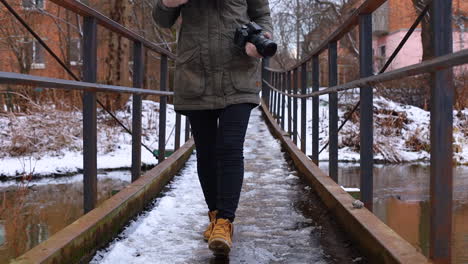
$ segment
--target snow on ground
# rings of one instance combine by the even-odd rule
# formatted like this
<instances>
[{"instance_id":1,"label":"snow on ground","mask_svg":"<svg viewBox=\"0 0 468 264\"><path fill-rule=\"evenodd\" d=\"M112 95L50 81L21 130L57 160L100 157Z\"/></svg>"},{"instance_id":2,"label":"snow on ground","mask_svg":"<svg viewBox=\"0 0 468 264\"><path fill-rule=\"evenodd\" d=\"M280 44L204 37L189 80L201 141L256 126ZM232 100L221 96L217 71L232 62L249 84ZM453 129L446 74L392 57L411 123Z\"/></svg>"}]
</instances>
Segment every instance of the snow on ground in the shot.
<instances>
[{"instance_id":1,"label":"snow on ground","mask_svg":"<svg viewBox=\"0 0 468 264\"><path fill-rule=\"evenodd\" d=\"M294 209L294 199L304 187L300 182L296 172L290 170L281 150L280 143L273 138L261 117L260 109L254 109L250 123L245 144L245 162L246 170L241 198L235 222L233 245L229 261L235 263L326 263L324 250L318 242L319 236L314 235L321 228L314 226L313 222ZM202 238L202 232L208 223L207 210L197 176L195 155L192 155L184 169L175 178L170 185L169 191L165 192L164 196L156 200L152 209L139 217L128 226L119 237L106 248L98 252L90 263L114 264L159 263L217 263Z\"/></svg>"},{"instance_id":2,"label":"snow on ground","mask_svg":"<svg viewBox=\"0 0 468 264\"><path fill-rule=\"evenodd\" d=\"M400 104L382 97L374 97L374 161L395 163L404 162L416 162L421 161L428 162L430 158L429 148L430 144L430 112L414 106ZM351 118L339 133L339 161L358 162L360 158L359 151L359 124L356 118ZM461 111L454 111L454 160L460 164L468 164L468 108ZM329 114L328 105L328 96L320 96L319 117L319 151L328 141ZM347 113L359 99L359 95L355 92L339 98L339 107L338 111L339 125L343 122ZM312 155L312 98L308 98L306 102L307 116L307 129L306 148L307 155ZM329 155L328 146L319 156L319 160L328 160ZM300 112L302 100L298 99L298 133L300 133L300 127L301 117ZM289 131L287 118L284 131ZM285 115L288 116L288 109L286 105Z\"/></svg>"},{"instance_id":3,"label":"snow on ground","mask_svg":"<svg viewBox=\"0 0 468 264\"><path fill-rule=\"evenodd\" d=\"M417 107L400 104L377 96L374 100L374 126L375 160L394 163L403 162L429 161L429 133L430 113ZM0 176L19 176L31 173L37 176L73 174L82 171L81 112L72 112L53 135L38 136L42 147L47 146L59 141L68 140L60 150L44 151L40 147L38 151L25 155L9 156L4 149L0 155ZM109 126L102 123L112 123L108 115L100 112L98 118L98 169L110 169L129 168L131 164L131 136L115 125ZM348 122L339 134L339 161L359 162L359 125L354 117L353 122ZM5 147L19 145L16 149L21 149L22 137L16 143L12 141L12 135L21 133L21 124L33 126L42 120L64 118L60 116L56 117L47 114L43 117L38 115L31 122L31 117L25 116L14 117L17 125L16 131L12 129L12 120L5 116L0 116L0 148ZM468 109L461 111L454 111L454 158L457 163L468 164ZM153 149L158 149L158 135L159 103L151 101L143 101L143 114L142 118L143 134L142 141ZM328 96L320 96L319 125L320 148L325 145L328 140ZM346 113L358 99L357 94L349 93L339 99L339 124L343 121ZM167 149L173 149L174 143L174 137L175 113L172 105L168 105L167 116ZM311 110L312 98L307 99L307 154L311 156L312 123ZM131 127L131 99L123 110L116 112L117 116L129 127ZM149 165L155 165L157 161L150 152L142 147L142 163ZM328 147L320 155L320 160L328 160ZM185 134L185 118L182 118L182 142ZM37 131L48 129L54 131L49 127L44 128L38 125ZM288 122L286 121L284 130L288 131ZM297 101L300 110L301 100ZM300 113L297 118L300 125ZM64 139L63 134L69 136Z\"/></svg>"},{"instance_id":4,"label":"snow on ground","mask_svg":"<svg viewBox=\"0 0 468 264\"><path fill-rule=\"evenodd\" d=\"M31 173L36 176L59 175L71 174L79 172L83 169L81 123L81 113L75 112L69 115L75 117L74 123L70 122L70 126L80 126L79 135L71 138L73 139L60 150L46 151L44 154L40 148L38 152L26 155L13 157L6 155L0 158L0 176L19 176ZM119 127L102 125L102 122L113 122L107 114L98 113L98 154L97 163L98 169L112 169L127 168L131 167L131 152L132 154L131 136ZM159 103L145 100L142 107L142 123L143 133L142 142L152 149L158 149L159 126ZM166 134L167 144L166 149L173 149L175 137L175 112L172 105L168 105L167 112ZM12 135L8 130L10 127L8 118L0 116L0 129L4 131L0 136L2 146L14 144L11 139ZM131 128L131 115L132 103L130 99L125 108L125 109L116 113L117 117L128 127ZM156 158L148 151L142 147L142 163L148 165L153 165L157 164ZM181 141L184 142L185 128L185 118L182 118L181 133ZM26 123L27 116L23 116L17 121ZM56 135L49 141L60 140L60 135ZM59 133L68 133L66 129ZM35 118L41 118L41 116Z\"/></svg>"}]
</instances>

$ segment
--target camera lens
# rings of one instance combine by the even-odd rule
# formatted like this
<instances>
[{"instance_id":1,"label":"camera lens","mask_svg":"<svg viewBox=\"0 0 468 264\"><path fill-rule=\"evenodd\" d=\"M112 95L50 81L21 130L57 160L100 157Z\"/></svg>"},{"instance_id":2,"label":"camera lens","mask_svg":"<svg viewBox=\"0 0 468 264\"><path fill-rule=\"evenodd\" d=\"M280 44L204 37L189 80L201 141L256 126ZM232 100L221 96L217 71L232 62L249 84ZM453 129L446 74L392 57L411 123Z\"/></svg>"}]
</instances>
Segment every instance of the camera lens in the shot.
<instances>
[{"instance_id":1,"label":"camera lens","mask_svg":"<svg viewBox=\"0 0 468 264\"><path fill-rule=\"evenodd\" d=\"M274 42L268 39L267 38L263 45L263 53L262 51L264 57L269 57L274 56L277 50L277 44Z\"/></svg>"},{"instance_id":2,"label":"camera lens","mask_svg":"<svg viewBox=\"0 0 468 264\"><path fill-rule=\"evenodd\" d=\"M252 35L251 42L256 46L258 53L264 57L269 57L274 56L277 50L277 44L269 39L260 34Z\"/></svg>"}]
</instances>

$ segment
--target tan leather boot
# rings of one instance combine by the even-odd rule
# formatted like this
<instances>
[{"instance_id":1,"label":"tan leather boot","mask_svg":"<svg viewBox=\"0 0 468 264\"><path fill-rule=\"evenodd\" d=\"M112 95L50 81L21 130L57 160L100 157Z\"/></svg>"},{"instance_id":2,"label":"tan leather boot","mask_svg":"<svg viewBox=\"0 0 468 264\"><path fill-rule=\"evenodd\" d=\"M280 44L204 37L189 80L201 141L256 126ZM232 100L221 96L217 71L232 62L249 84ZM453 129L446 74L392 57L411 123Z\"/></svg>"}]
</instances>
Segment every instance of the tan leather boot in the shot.
<instances>
[{"instance_id":1,"label":"tan leather boot","mask_svg":"<svg viewBox=\"0 0 468 264\"><path fill-rule=\"evenodd\" d=\"M208 241L209 249L213 251L214 255L219 256L228 256L232 246L233 224L227 219L220 218L216 220L212 233Z\"/></svg>"},{"instance_id":2,"label":"tan leather boot","mask_svg":"<svg viewBox=\"0 0 468 264\"><path fill-rule=\"evenodd\" d=\"M203 236L205 241L208 241L210 237L214 227L216 219L217 210L213 211L209 211L208 214L210 223L209 224L206 230L204 231Z\"/></svg>"}]
</instances>

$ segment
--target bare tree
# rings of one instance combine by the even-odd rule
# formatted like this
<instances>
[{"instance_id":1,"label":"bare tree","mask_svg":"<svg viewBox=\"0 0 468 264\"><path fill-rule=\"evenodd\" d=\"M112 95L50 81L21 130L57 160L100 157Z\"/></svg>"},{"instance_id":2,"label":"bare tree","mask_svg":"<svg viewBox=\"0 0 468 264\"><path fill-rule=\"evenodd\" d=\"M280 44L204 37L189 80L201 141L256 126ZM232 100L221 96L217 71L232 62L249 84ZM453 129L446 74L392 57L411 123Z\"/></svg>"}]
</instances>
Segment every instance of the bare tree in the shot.
<instances>
[{"instance_id":1,"label":"bare tree","mask_svg":"<svg viewBox=\"0 0 468 264\"><path fill-rule=\"evenodd\" d=\"M0 28L0 45L5 49L11 52L13 56L8 58L13 58L14 62L12 61L8 64L16 71L26 74L31 71L32 59L30 46L25 44L31 41L29 34L25 28L5 9L1 8L0 11L0 22L2 25ZM30 12L23 12L23 19L33 26L34 18L37 14L32 11ZM12 6L17 9L23 8L17 4Z\"/></svg>"},{"instance_id":2,"label":"bare tree","mask_svg":"<svg viewBox=\"0 0 468 264\"><path fill-rule=\"evenodd\" d=\"M290 66L305 56L309 54L334 30L335 26L342 22L351 10L356 0L342 0L338 1L316 0L297 0L293 1L281 0L272 1L272 7L273 19L275 27L275 39L279 42L280 48L275 60L279 67L285 67ZM356 43L356 34L353 32L346 35L345 41L340 42L341 46L349 50L350 54L357 58L359 53ZM291 60L295 56L295 61Z\"/></svg>"}]
</instances>

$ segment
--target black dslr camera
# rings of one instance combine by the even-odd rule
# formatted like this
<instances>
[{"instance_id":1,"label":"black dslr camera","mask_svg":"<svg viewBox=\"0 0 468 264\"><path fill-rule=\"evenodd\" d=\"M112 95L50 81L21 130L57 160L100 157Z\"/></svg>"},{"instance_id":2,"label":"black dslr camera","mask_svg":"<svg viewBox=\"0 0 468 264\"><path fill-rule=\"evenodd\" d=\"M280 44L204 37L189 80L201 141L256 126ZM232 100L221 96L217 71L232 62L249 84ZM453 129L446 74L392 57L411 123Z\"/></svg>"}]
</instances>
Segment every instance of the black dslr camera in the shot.
<instances>
[{"instance_id":1,"label":"black dslr camera","mask_svg":"<svg viewBox=\"0 0 468 264\"><path fill-rule=\"evenodd\" d=\"M262 27L254 22L251 22L245 25L244 25L236 30L234 41L236 46L242 49L244 49L247 42L250 42L255 45L259 54L266 58L275 55L277 48L277 44L274 42L263 36L262 31Z\"/></svg>"}]
</instances>

